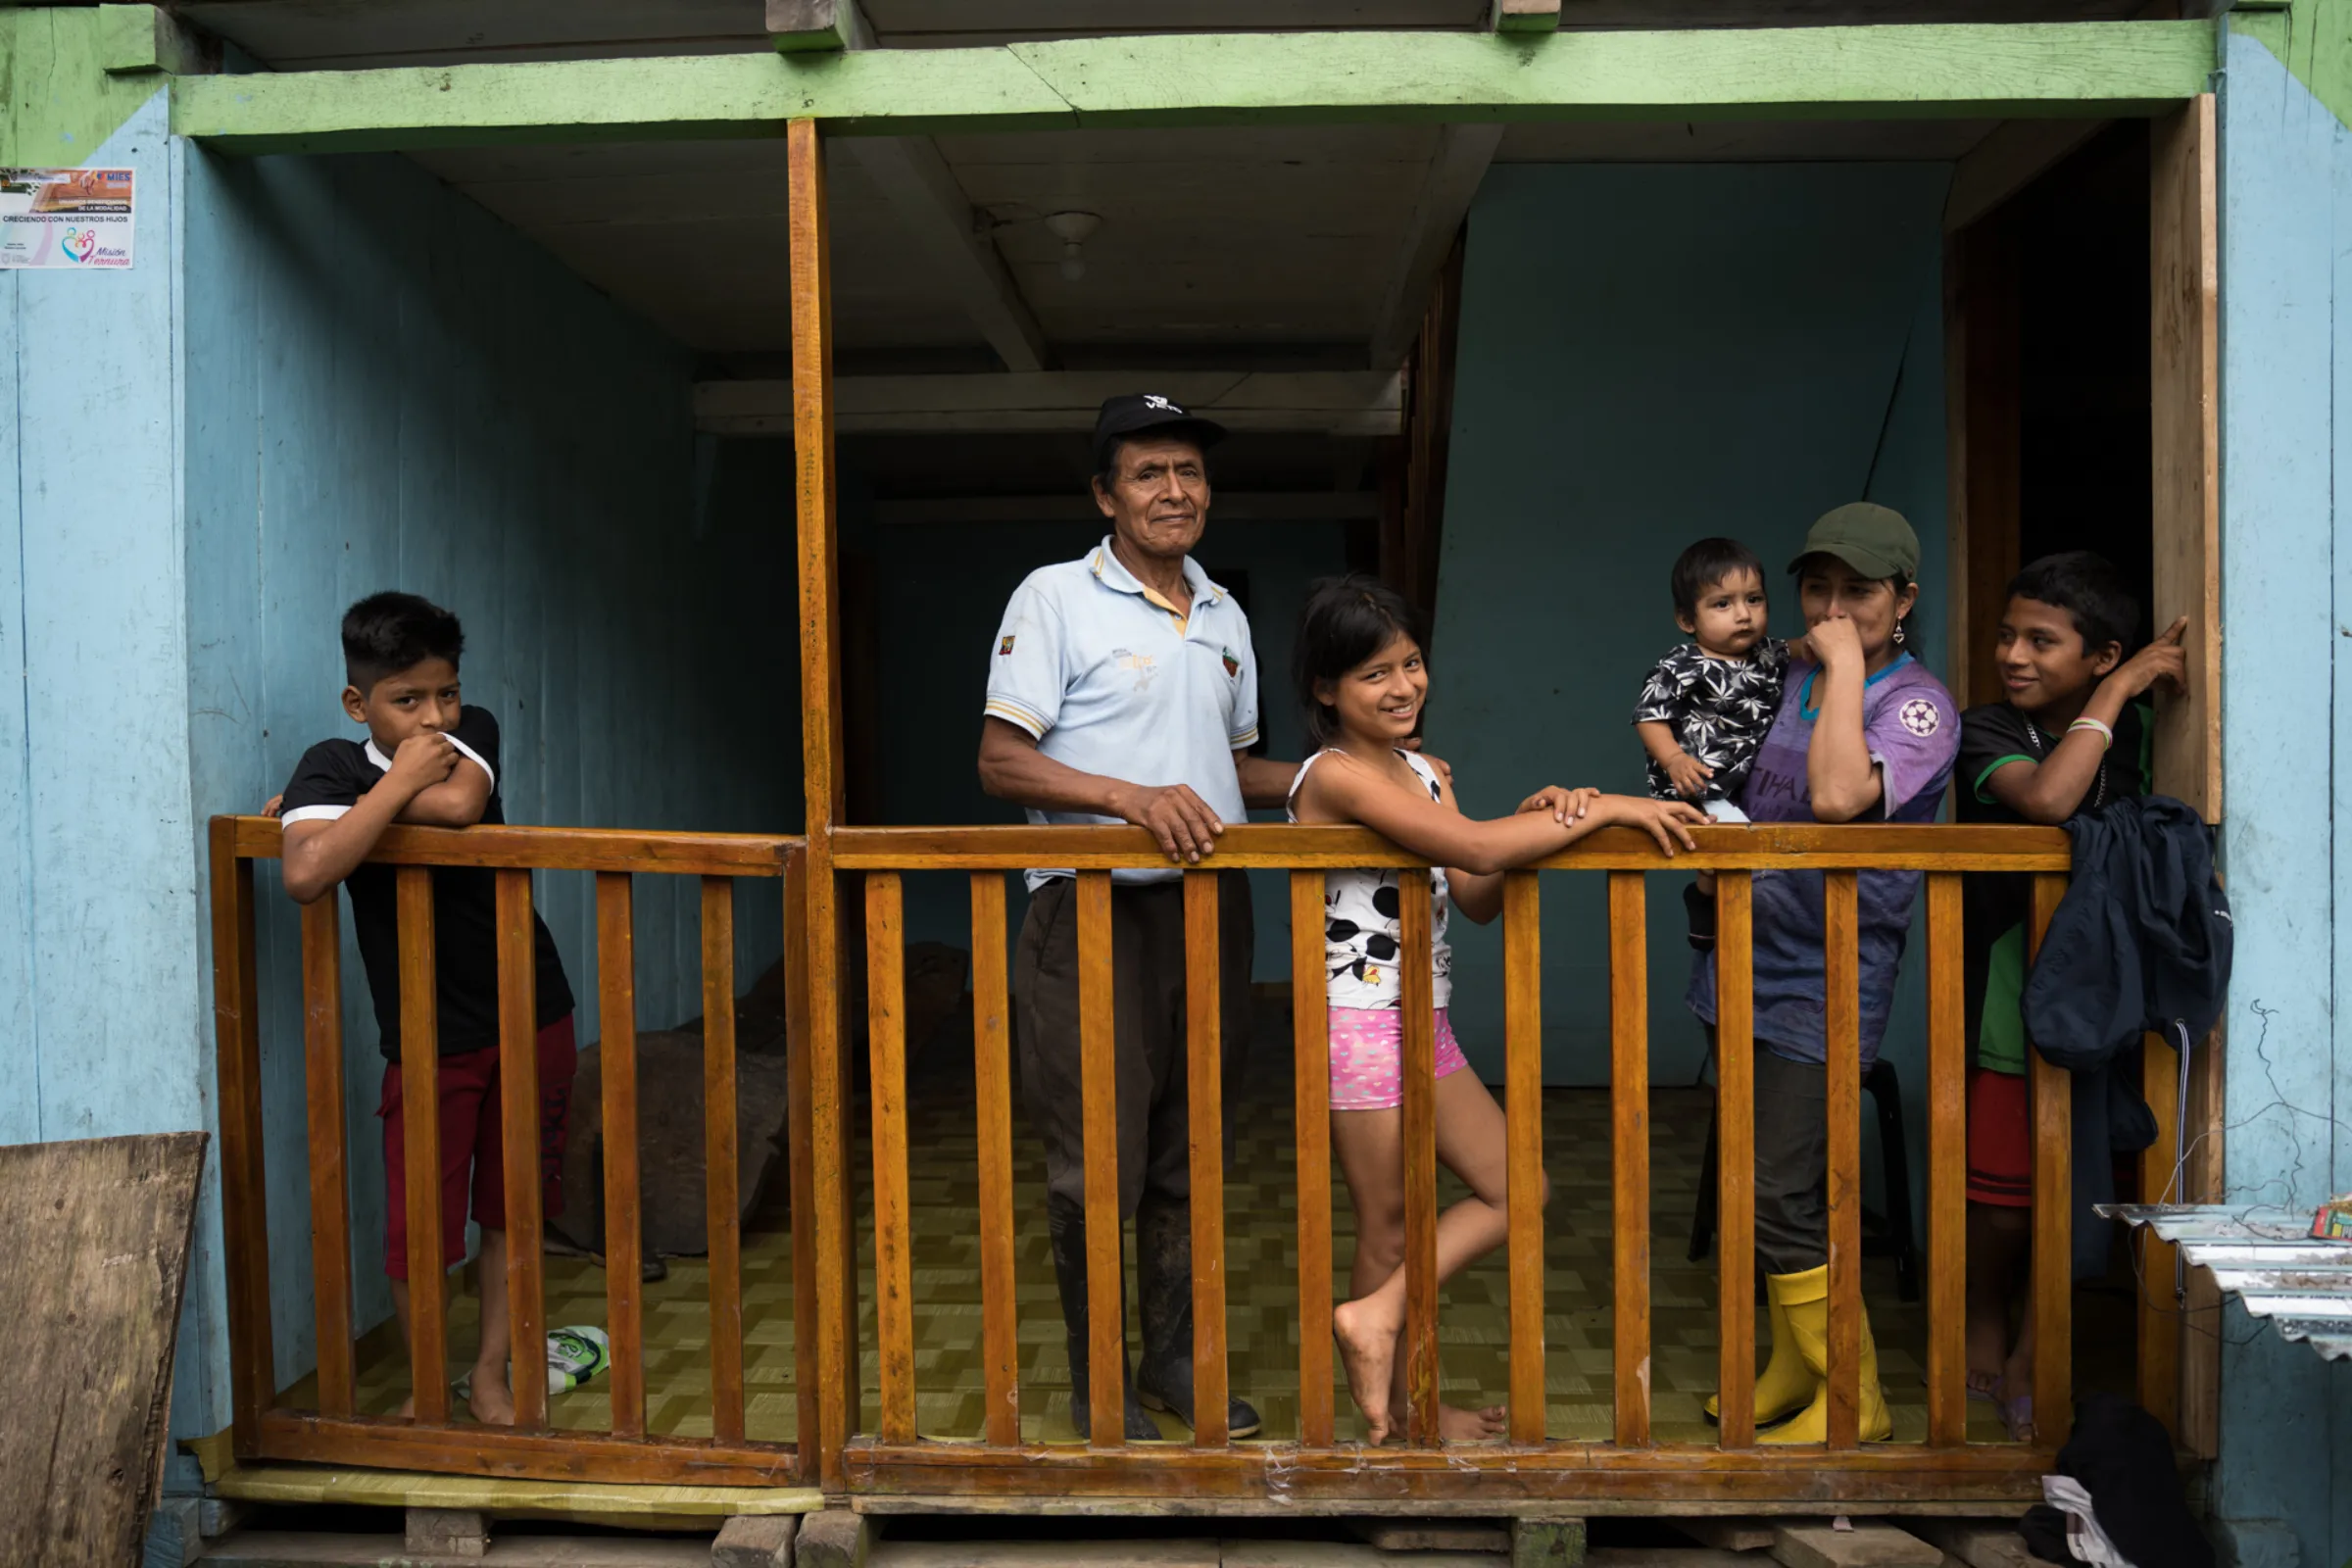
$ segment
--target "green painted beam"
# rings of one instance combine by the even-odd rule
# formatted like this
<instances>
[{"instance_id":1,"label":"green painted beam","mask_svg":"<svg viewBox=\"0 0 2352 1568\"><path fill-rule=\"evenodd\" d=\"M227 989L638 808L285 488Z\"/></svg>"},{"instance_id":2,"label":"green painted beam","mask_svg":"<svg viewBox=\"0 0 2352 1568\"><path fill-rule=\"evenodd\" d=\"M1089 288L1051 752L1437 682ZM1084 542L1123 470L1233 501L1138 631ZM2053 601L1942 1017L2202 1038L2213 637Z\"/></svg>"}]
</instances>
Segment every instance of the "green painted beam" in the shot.
<instances>
[{"instance_id":1,"label":"green painted beam","mask_svg":"<svg viewBox=\"0 0 2352 1568\"><path fill-rule=\"evenodd\" d=\"M106 68L110 24L97 7L0 7L0 166L70 167L81 166L116 129L163 87L164 77L153 74L110 75Z\"/></svg>"},{"instance_id":2,"label":"green painted beam","mask_svg":"<svg viewBox=\"0 0 2352 1568\"><path fill-rule=\"evenodd\" d=\"M1927 25L1566 33L1543 36L1415 32L1270 33L1084 39L977 48L467 66L183 78L173 83L172 129L226 150L248 152L379 150L448 145L777 134L790 118L825 119L837 131L897 135L1074 125L1125 126L1383 121L1454 122L1686 118L1963 118L2145 114L2204 90L2215 61L2212 22Z\"/></svg>"}]
</instances>

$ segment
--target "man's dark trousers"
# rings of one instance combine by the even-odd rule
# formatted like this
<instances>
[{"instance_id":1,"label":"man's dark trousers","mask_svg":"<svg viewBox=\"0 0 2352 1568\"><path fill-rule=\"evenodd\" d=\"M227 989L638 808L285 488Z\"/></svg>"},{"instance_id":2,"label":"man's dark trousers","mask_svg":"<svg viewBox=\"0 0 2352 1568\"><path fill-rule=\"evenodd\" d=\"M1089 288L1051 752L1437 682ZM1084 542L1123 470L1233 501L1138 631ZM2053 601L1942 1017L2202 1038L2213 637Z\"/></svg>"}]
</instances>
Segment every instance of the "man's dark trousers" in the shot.
<instances>
[{"instance_id":1,"label":"man's dark trousers","mask_svg":"<svg viewBox=\"0 0 2352 1568\"><path fill-rule=\"evenodd\" d=\"M1136 1221L1145 1382L1189 1407L1192 1348L1189 1089L1183 895L1179 880L1113 886L1112 897L1113 995L1120 1215ZM1085 1175L1075 882L1056 877L1033 894L1017 944L1012 976L1024 1102L1046 1146L1049 1218L1071 1354L1074 1411L1084 1407L1086 1387ZM1225 1160L1230 1163L1239 1092L1250 1033L1253 929L1247 873L1218 872L1221 1079Z\"/></svg>"}]
</instances>

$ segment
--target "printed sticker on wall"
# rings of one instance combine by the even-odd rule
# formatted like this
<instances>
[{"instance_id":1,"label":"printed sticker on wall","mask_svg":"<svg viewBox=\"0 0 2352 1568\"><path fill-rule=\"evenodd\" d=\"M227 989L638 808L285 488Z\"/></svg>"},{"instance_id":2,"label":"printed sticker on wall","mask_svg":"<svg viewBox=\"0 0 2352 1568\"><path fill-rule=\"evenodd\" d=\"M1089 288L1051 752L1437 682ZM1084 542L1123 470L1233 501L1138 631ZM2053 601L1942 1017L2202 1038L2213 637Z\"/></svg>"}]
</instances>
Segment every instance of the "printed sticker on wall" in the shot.
<instances>
[{"instance_id":1,"label":"printed sticker on wall","mask_svg":"<svg viewBox=\"0 0 2352 1568\"><path fill-rule=\"evenodd\" d=\"M126 270L133 265L133 171L128 169L0 169L0 269Z\"/></svg>"}]
</instances>

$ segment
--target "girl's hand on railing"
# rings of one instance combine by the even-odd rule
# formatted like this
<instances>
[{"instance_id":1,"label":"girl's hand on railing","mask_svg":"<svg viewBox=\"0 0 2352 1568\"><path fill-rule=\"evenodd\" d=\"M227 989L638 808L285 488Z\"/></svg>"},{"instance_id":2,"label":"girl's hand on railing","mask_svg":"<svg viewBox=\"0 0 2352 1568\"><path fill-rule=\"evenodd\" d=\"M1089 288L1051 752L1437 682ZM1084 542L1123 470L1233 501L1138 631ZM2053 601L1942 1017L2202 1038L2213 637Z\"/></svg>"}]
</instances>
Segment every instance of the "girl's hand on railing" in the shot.
<instances>
[{"instance_id":1,"label":"girl's hand on railing","mask_svg":"<svg viewBox=\"0 0 2352 1568\"><path fill-rule=\"evenodd\" d=\"M1688 829L1710 821L1706 814L1687 803L1656 801L1645 797L1604 796L1599 802L1600 821L1640 828L1649 833L1669 858L1675 854L1676 843L1694 852L1698 849Z\"/></svg>"},{"instance_id":2,"label":"girl's hand on railing","mask_svg":"<svg viewBox=\"0 0 2352 1568\"><path fill-rule=\"evenodd\" d=\"M1592 787L1569 789L1557 786L1548 786L1524 800L1513 814L1549 811L1558 823L1565 825L1583 819L1601 798L1601 792Z\"/></svg>"}]
</instances>

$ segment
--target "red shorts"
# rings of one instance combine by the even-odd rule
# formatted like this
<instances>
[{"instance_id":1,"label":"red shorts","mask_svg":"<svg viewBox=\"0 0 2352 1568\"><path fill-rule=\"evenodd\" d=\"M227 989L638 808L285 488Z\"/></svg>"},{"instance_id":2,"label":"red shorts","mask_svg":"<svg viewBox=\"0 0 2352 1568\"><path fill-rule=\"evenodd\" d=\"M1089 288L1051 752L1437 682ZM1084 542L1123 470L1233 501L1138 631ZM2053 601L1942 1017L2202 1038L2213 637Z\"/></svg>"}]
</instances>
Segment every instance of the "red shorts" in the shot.
<instances>
[{"instance_id":1,"label":"red shorts","mask_svg":"<svg viewBox=\"0 0 2352 1568\"><path fill-rule=\"evenodd\" d=\"M2028 1077L1979 1068L1973 1072L1969 1084L1966 1198L1972 1201L2011 1207L2032 1206L2032 1140Z\"/></svg>"},{"instance_id":2,"label":"red shorts","mask_svg":"<svg viewBox=\"0 0 2352 1568\"><path fill-rule=\"evenodd\" d=\"M437 1081L443 1265L446 1269L465 1256L467 1188L471 1187L471 1217L485 1229L507 1228L504 1177L502 1085L497 1048L440 1056ZM540 1152L543 1214L550 1217L563 1213L561 1175L569 1099L578 1061L572 1016L568 1014L539 1030L536 1051L540 1089ZM391 1279L408 1279L404 1111L400 1063L385 1066L381 1106L388 1215L385 1265Z\"/></svg>"}]
</instances>

